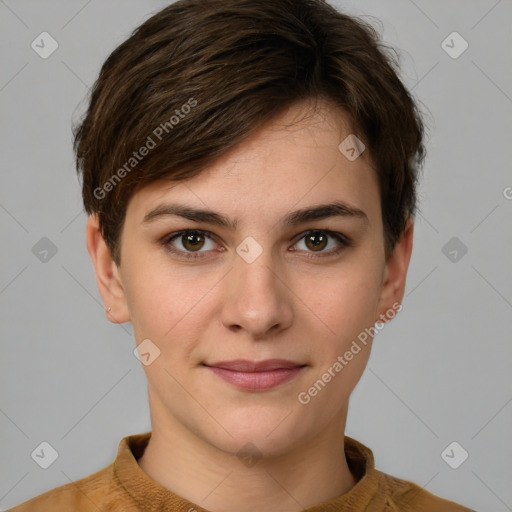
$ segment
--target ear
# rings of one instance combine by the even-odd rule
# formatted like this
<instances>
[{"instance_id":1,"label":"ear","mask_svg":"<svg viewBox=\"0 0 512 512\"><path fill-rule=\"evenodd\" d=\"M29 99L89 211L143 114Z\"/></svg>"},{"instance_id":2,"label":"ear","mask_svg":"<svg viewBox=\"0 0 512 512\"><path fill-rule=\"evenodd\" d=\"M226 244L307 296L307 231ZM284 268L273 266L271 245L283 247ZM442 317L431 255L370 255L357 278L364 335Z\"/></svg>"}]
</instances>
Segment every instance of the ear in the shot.
<instances>
[{"instance_id":1,"label":"ear","mask_svg":"<svg viewBox=\"0 0 512 512\"><path fill-rule=\"evenodd\" d=\"M98 217L94 214L89 216L87 221L86 232L87 247L94 266L98 289L102 299L107 308L106 313L107 318L113 323L122 323L130 321L130 316L119 270L112 258L110 250L104 240L100 230Z\"/></svg>"},{"instance_id":2,"label":"ear","mask_svg":"<svg viewBox=\"0 0 512 512\"><path fill-rule=\"evenodd\" d=\"M412 251L414 225L412 220L408 219L404 232L399 240L396 244L391 255L386 263L379 302L378 309L378 317L375 321L385 322L394 317L403 298L405 289L406 278ZM394 311L392 317L389 313L390 309Z\"/></svg>"}]
</instances>

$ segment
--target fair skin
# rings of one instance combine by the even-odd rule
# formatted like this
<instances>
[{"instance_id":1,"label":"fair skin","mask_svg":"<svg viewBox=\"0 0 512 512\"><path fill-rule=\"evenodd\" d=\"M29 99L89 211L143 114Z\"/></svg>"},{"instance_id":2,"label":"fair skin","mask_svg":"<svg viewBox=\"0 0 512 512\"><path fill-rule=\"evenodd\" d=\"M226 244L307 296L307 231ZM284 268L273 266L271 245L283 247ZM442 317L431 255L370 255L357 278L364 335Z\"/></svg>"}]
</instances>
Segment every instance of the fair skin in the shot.
<instances>
[{"instance_id":1,"label":"fair skin","mask_svg":"<svg viewBox=\"0 0 512 512\"><path fill-rule=\"evenodd\" d=\"M351 162L337 148L350 131L342 116L327 105L304 118L308 104L295 105L195 177L185 181L160 180L140 190L130 199L122 232L121 265L116 266L100 233L96 215L88 218L87 243L95 268L99 290L112 322L132 322L137 345L148 338L161 352L151 364L142 366L147 376L153 435L138 465L155 481L201 507L217 512L262 511L295 512L346 493L357 483L345 459L343 438L350 395L367 364L372 340L306 405L297 400L300 393L308 390L366 328L381 320L402 299L412 246L413 227L411 221L390 257L386 259L378 182L367 151ZM266 389L244 389L220 377L209 364L239 359L257 362L270 359L287 359L300 368L290 379ZM238 222L236 228L161 214L144 223L144 217L157 207L171 204L214 211ZM307 220L295 225L282 223L291 212L334 202L344 203L347 214ZM263 251L250 263L236 252L247 237L252 237ZM169 235L183 230L202 230L191 237L179 236L170 242ZM347 246L325 231L343 234L351 241ZM242 448L254 457L249 464L237 455ZM195 261L184 256L201 253Z\"/></svg>"}]
</instances>

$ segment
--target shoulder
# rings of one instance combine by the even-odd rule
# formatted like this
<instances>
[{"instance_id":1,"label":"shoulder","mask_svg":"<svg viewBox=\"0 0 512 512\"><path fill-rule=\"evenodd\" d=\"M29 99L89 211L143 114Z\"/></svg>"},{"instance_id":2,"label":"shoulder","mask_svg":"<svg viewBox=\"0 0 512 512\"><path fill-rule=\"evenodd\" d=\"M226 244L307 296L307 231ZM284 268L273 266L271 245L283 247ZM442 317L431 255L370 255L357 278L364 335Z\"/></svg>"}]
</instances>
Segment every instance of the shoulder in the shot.
<instances>
[{"instance_id":1,"label":"shoulder","mask_svg":"<svg viewBox=\"0 0 512 512\"><path fill-rule=\"evenodd\" d=\"M449 500L444 499L429 492L412 482L391 476L383 472L377 471L379 478L379 492L388 497L388 508L389 512L430 512L434 510L437 512L477 512L473 510Z\"/></svg>"},{"instance_id":2,"label":"shoulder","mask_svg":"<svg viewBox=\"0 0 512 512\"><path fill-rule=\"evenodd\" d=\"M52 489L30 499L10 509L5 512L55 512L76 510L82 512L112 511L118 510L114 504L121 504L124 510L130 510L119 499L119 488L114 485L113 463L95 473L80 479Z\"/></svg>"}]
</instances>

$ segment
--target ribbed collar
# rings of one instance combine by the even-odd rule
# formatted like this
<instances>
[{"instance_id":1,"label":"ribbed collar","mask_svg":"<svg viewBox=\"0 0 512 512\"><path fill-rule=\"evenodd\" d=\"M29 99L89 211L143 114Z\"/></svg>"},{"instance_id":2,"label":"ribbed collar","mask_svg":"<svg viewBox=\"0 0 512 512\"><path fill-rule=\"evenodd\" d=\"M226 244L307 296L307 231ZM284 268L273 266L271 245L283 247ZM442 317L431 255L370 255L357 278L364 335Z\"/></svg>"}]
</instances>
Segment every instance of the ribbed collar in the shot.
<instances>
[{"instance_id":1,"label":"ribbed collar","mask_svg":"<svg viewBox=\"0 0 512 512\"><path fill-rule=\"evenodd\" d=\"M166 511L187 512L194 509L198 512L209 512L209 511L175 494L152 479L140 467L136 461L142 456L153 432L149 432L128 436L120 440L117 457L114 462L114 471L115 485L121 486L142 512L161 512ZM337 512L341 510L348 512L359 512L364 511L375 496L378 490L380 473L375 469L372 451L361 443L345 435L344 442L345 452L349 468L357 480L357 484L347 493L304 510L303 512Z\"/></svg>"}]
</instances>

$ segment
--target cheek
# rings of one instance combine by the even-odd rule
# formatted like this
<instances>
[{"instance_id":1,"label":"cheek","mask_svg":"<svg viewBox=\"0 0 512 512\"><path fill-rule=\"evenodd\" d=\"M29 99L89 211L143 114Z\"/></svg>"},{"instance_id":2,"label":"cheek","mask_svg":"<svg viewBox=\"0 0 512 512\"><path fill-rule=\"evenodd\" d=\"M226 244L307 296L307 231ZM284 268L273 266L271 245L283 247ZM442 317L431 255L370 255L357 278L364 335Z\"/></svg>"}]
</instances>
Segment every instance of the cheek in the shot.
<instances>
[{"instance_id":1,"label":"cheek","mask_svg":"<svg viewBox=\"0 0 512 512\"><path fill-rule=\"evenodd\" d=\"M315 345L310 355L316 368L301 391L312 400L313 405L308 412L312 417L322 415L335 416L345 404L364 371L369 358L372 341L370 333L377 316L379 291L380 287L379 272L369 267L358 268L354 266L336 274L331 274L331 278L324 281L323 293L317 293L311 309L314 313L314 325L310 325L311 332L315 333Z\"/></svg>"},{"instance_id":2,"label":"cheek","mask_svg":"<svg viewBox=\"0 0 512 512\"><path fill-rule=\"evenodd\" d=\"M210 273L203 272L199 269L185 269L171 266L160 261L151 261L147 258L144 263L133 260L125 289L135 335L137 341L147 338L154 339L155 343L163 346L179 335L181 348L187 332L200 328L204 306L207 302L207 294L215 285L219 278Z\"/></svg>"},{"instance_id":3,"label":"cheek","mask_svg":"<svg viewBox=\"0 0 512 512\"><path fill-rule=\"evenodd\" d=\"M316 283L313 294L311 284L301 279L302 284L298 296L304 297L304 301L318 321L320 332L336 336L340 343L345 343L350 338L355 336L366 327L373 324L377 317L380 290L381 274L380 269L373 265L362 265L360 262L345 266L335 273L332 269L326 275L316 276Z\"/></svg>"}]
</instances>

